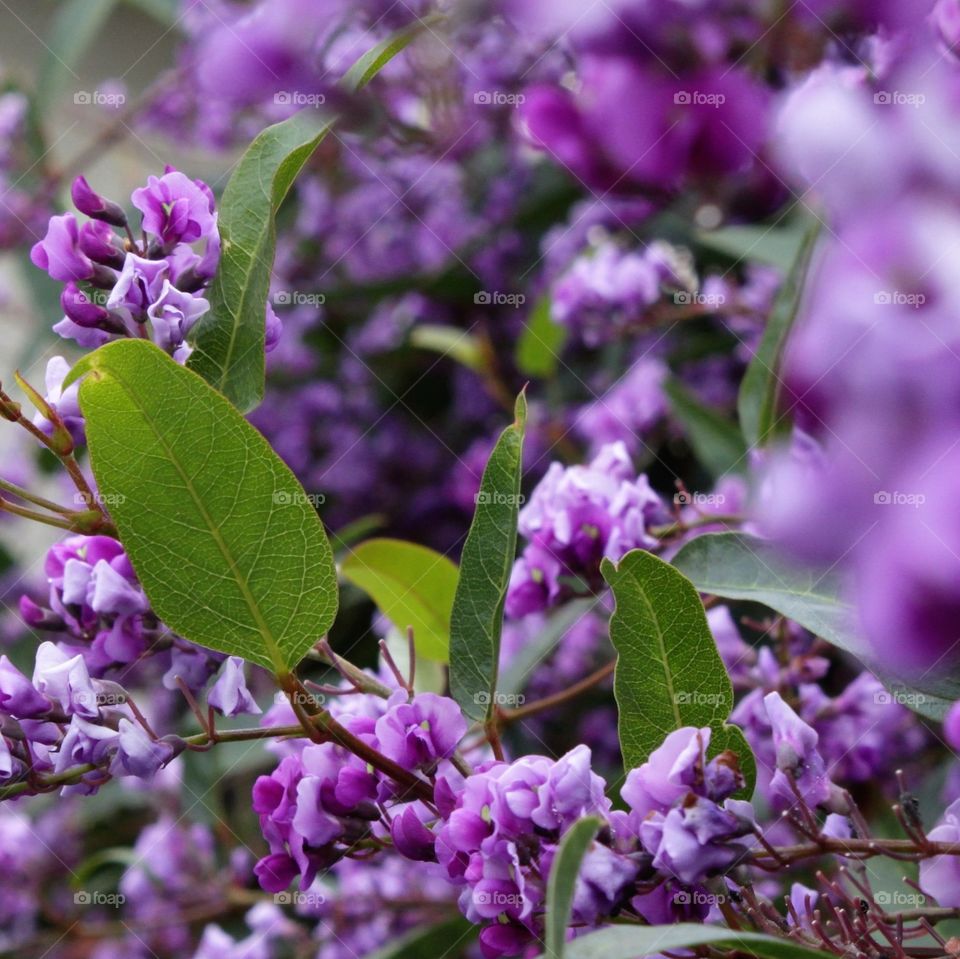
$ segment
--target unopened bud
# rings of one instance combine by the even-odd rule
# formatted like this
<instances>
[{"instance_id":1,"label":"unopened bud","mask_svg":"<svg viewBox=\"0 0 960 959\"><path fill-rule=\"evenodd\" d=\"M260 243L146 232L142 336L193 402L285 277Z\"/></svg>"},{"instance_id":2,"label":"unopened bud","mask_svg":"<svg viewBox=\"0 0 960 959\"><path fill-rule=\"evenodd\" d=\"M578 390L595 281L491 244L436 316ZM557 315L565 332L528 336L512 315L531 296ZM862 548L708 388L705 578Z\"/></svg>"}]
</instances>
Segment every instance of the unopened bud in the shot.
<instances>
[{"instance_id":1,"label":"unopened bud","mask_svg":"<svg viewBox=\"0 0 960 959\"><path fill-rule=\"evenodd\" d=\"M71 194L74 205L81 212L92 218L121 228L126 226L127 220L126 215L120 206L102 197L93 190L82 174L74 180L71 190Z\"/></svg>"}]
</instances>

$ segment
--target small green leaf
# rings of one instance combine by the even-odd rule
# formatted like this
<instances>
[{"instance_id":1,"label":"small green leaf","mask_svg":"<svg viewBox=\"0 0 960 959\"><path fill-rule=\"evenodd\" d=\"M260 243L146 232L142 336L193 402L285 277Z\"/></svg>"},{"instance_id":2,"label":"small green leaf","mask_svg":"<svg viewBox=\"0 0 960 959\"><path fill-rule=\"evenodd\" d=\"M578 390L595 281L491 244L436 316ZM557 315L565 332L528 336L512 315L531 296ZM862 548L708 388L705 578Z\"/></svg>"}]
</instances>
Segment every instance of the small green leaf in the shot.
<instances>
[{"instance_id":1,"label":"small green leaf","mask_svg":"<svg viewBox=\"0 0 960 959\"><path fill-rule=\"evenodd\" d=\"M516 353L516 360L519 370L527 375L545 379L550 378L555 374L561 353L567 339L567 332L566 328L554 322L551 316L551 303L548 297L543 297L534 306L518 341Z\"/></svg>"},{"instance_id":2,"label":"small green leaf","mask_svg":"<svg viewBox=\"0 0 960 959\"><path fill-rule=\"evenodd\" d=\"M600 569L614 593L616 608L610 624L610 636L618 654L614 688L619 714L619 732L625 768L632 769L644 763L670 732L686 726L711 727L717 739L711 742L711 755L737 742L736 752L745 778L752 791L753 756L744 739L725 724L734 702L732 686L709 628L703 605L692 583L671 566L645 550L634 550L625 555L617 566L605 559Z\"/></svg>"},{"instance_id":3,"label":"small green leaf","mask_svg":"<svg viewBox=\"0 0 960 959\"><path fill-rule=\"evenodd\" d=\"M82 58L103 28L116 5L116 0L65 0L60 4L44 44L48 52L39 72L36 96L36 107L41 116L47 116L62 87L67 83L72 83L74 98L93 91L83 91L75 88L81 81L78 71Z\"/></svg>"},{"instance_id":4,"label":"small green leaf","mask_svg":"<svg viewBox=\"0 0 960 959\"><path fill-rule=\"evenodd\" d=\"M566 945L566 934L571 918L577 879L584 856L602 824L598 817L588 817L578 821L566 832L558 846L548 880L546 903L544 954L549 959L562 959Z\"/></svg>"},{"instance_id":5,"label":"small green leaf","mask_svg":"<svg viewBox=\"0 0 960 959\"><path fill-rule=\"evenodd\" d=\"M738 399L738 410L742 432L748 445L752 447L765 444L777 432L781 432L779 405L781 390L780 366L785 346L799 310L818 234L819 220L808 230L794 262L779 291L756 352L751 360L741 383Z\"/></svg>"},{"instance_id":6,"label":"small green leaf","mask_svg":"<svg viewBox=\"0 0 960 959\"><path fill-rule=\"evenodd\" d=\"M762 959L827 959L831 954L802 945L789 939L695 923L680 923L673 925L651 926L613 926L579 937L569 944L566 951L567 959L635 959L708 945ZM548 953L542 959L551 959Z\"/></svg>"},{"instance_id":7,"label":"small green leaf","mask_svg":"<svg viewBox=\"0 0 960 959\"><path fill-rule=\"evenodd\" d=\"M436 13L418 20L392 34L361 56L351 67L343 78L342 84L348 91L357 92L367 85L395 56L401 52L423 32L442 22L446 17L442 14Z\"/></svg>"},{"instance_id":8,"label":"small green leaf","mask_svg":"<svg viewBox=\"0 0 960 959\"><path fill-rule=\"evenodd\" d=\"M483 720L491 716L496 696L498 666L504 604L511 571L515 559L522 464L522 449L527 410L525 397L522 392L516 400L515 422L501 434L484 470L474 517L464 545L451 622L450 677L451 695L460 705L466 715L475 720Z\"/></svg>"},{"instance_id":9,"label":"small green leaf","mask_svg":"<svg viewBox=\"0 0 960 959\"><path fill-rule=\"evenodd\" d=\"M332 624L337 606L337 584L331 549L319 517L299 482L262 437L223 396L146 340L117 340L86 356L70 371L69 383L85 375L79 394L95 478L154 611L171 630L198 644L244 658L281 674L294 666Z\"/></svg>"},{"instance_id":10,"label":"small green leaf","mask_svg":"<svg viewBox=\"0 0 960 959\"><path fill-rule=\"evenodd\" d=\"M715 478L737 471L745 470L747 450L741 434L736 425L709 407L702 404L676 380L669 380L664 387L674 415L686 431L690 445L705 469Z\"/></svg>"},{"instance_id":11,"label":"small green leaf","mask_svg":"<svg viewBox=\"0 0 960 959\"><path fill-rule=\"evenodd\" d=\"M422 657L442 663L448 662L451 613L458 580L458 567L446 557L429 548L412 543L382 538L367 541L354 548L341 563L341 573L348 580L366 592L397 629L404 633L409 625L413 627L416 650Z\"/></svg>"},{"instance_id":12,"label":"small green leaf","mask_svg":"<svg viewBox=\"0 0 960 959\"><path fill-rule=\"evenodd\" d=\"M758 262L779 268L786 275L796 261L804 240L804 222L798 219L796 223L783 227L770 227L763 225L734 225L711 231L698 232L695 238L701 245L738 261L743 260Z\"/></svg>"},{"instance_id":13,"label":"small green leaf","mask_svg":"<svg viewBox=\"0 0 960 959\"><path fill-rule=\"evenodd\" d=\"M456 959L464 954L473 943L479 931L479 927L472 924L462 917L458 916L432 926L421 926L392 941L384 947L366 955L363 959L424 959L424 957L441 957L441 959Z\"/></svg>"},{"instance_id":14,"label":"small green leaf","mask_svg":"<svg viewBox=\"0 0 960 959\"><path fill-rule=\"evenodd\" d=\"M451 357L464 366L478 373L483 373L487 365L483 347L477 338L464 331L454 327L431 324L424 324L415 326L410 335L410 342L413 346Z\"/></svg>"},{"instance_id":15,"label":"small green leaf","mask_svg":"<svg viewBox=\"0 0 960 959\"><path fill-rule=\"evenodd\" d=\"M221 242L220 264L208 292L210 310L198 322L191 338L195 348L187 364L244 412L258 405L263 396L265 372L264 359L265 314L276 244L276 215L294 180L331 127L334 119L309 106L285 120L266 128L255 138L234 169L220 202L218 220Z\"/></svg>"}]
</instances>

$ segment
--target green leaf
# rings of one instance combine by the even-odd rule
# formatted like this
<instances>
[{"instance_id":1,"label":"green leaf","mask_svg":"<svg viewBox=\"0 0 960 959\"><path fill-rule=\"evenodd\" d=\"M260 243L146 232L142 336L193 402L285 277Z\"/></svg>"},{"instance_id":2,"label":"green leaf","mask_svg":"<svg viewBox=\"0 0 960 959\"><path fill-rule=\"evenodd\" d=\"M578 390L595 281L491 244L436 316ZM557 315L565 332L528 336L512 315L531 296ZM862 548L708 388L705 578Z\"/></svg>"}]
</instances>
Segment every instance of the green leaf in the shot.
<instances>
[{"instance_id":1,"label":"green leaf","mask_svg":"<svg viewBox=\"0 0 960 959\"><path fill-rule=\"evenodd\" d=\"M602 824L598 817L588 817L578 821L566 832L558 846L548 880L546 900L545 937L545 955L551 959L562 959L566 943L566 934L571 918L577 879L584 856Z\"/></svg>"},{"instance_id":2,"label":"green leaf","mask_svg":"<svg viewBox=\"0 0 960 959\"><path fill-rule=\"evenodd\" d=\"M155 612L171 630L200 645L240 657L281 673L293 667L332 624L337 606L337 584L331 549L322 524L304 489L263 438L222 395L146 340L119 340L85 356L69 373L68 384L85 375L79 394L94 474L131 560Z\"/></svg>"},{"instance_id":3,"label":"green leaf","mask_svg":"<svg viewBox=\"0 0 960 959\"><path fill-rule=\"evenodd\" d=\"M234 169L220 202L218 219L221 241L221 255L218 269L207 294L211 310L200 319L191 338L195 348L187 364L243 411L253 409L263 397L265 371L264 358L265 314L276 244L276 214L294 181L335 120L310 106L287 119L264 129L254 140Z\"/></svg>"},{"instance_id":4,"label":"green leaf","mask_svg":"<svg viewBox=\"0 0 960 959\"><path fill-rule=\"evenodd\" d=\"M409 625L413 627L416 650L422 656L441 663L448 662L451 613L458 580L458 567L446 557L427 547L392 539L381 538L367 541L354 548L341 563L341 573L348 580L366 592L397 629L404 633Z\"/></svg>"},{"instance_id":5,"label":"green leaf","mask_svg":"<svg viewBox=\"0 0 960 959\"><path fill-rule=\"evenodd\" d=\"M342 83L347 90L357 92L367 85L381 70L388 63L422 33L443 21L446 16L438 13L420 19L390 35L358 59L345 74Z\"/></svg>"},{"instance_id":6,"label":"green leaf","mask_svg":"<svg viewBox=\"0 0 960 959\"><path fill-rule=\"evenodd\" d=\"M424 957L442 957L442 959L455 959L463 954L473 942L479 932L479 927L472 924L462 917L458 916L436 925L419 927L391 942L382 948L366 955L363 959L424 959Z\"/></svg>"},{"instance_id":7,"label":"green leaf","mask_svg":"<svg viewBox=\"0 0 960 959\"><path fill-rule=\"evenodd\" d=\"M64 85L71 82L75 88L82 81L77 71L83 57L106 23L116 4L116 0L64 0L59 7L45 41L48 52L40 69L37 83L36 108L41 115L46 116ZM75 96L89 91L74 89Z\"/></svg>"},{"instance_id":8,"label":"green leaf","mask_svg":"<svg viewBox=\"0 0 960 959\"><path fill-rule=\"evenodd\" d=\"M931 672L921 680L907 681L890 675L883 664L874 661L869 648L859 633L855 609L842 598L841 583L837 574L789 565L772 545L754 537L738 533L711 533L699 536L682 547L673 560L673 564L692 581L700 592L727 599L757 602L784 616L858 659L887 685L896 701L931 718L941 719L951 704L960 698L960 677Z\"/></svg>"},{"instance_id":9,"label":"green leaf","mask_svg":"<svg viewBox=\"0 0 960 959\"><path fill-rule=\"evenodd\" d=\"M424 324L415 326L410 335L410 342L413 346L451 357L464 366L478 373L484 372L487 366L486 358L482 344L477 338L462 330L453 327L434 324Z\"/></svg>"},{"instance_id":10,"label":"green leaf","mask_svg":"<svg viewBox=\"0 0 960 959\"><path fill-rule=\"evenodd\" d=\"M534 306L518 341L516 353L516 361L519 369L526 375L541 378L551 378L556 372L559 358L567 339L567 329L551 319L551 304L548 297L543 297Z\"/></svg>"},{"instance_id":11,"label":"green leaf","mask_svg":"<svg viewBox=\"0 0 960 959\"><path fill-rule=\"evenodd\" d=\"M826 959L830 954L803 945L792 940L697 923L680 923L674 925L652 926L612 926L580 937L568 944L566 951L567 959L635 959L708 945L764 959ZM547 953L544 959L553 959Z\"/></svg>"},{"instance_id":12,"label":"green leaf","mask_svg":"<svg viewBox=\"0 0 960 959\"><path fill-rule=\"evenodd\" d=\"M705 469L714 477L720 477L735 471L744 471L746 464L747 449L740 432L736 425L709 407L702 404L676 380L669 380L664 388L675 417L686 430L690 445Z\"/></svg>"},{"instance_id":13,"label":"green leaf","mask_svg":"<svg viewBox=\"0 0 960 959\"><path fill-rule=\"evenodd\" d=\"M522 464L522 449L527 410L525 395L521 392L516 401L515 422L501 433L484 470L474 516L462 552L459 581L454 600L451 625L450 676L451 695L460 705L466 715L475 720L484 720L491 715L496 696L498 664L504 605L510 575L515 558Z\"/></svg>"},{"instance_id":14,"label":"green leaf","mask_svg":"<svg viewBox=\"0 0 960 959\"><path fill-rule=\"evenodd\" d=\"M791 269L785 278L776 299L757 350L748 367L741 384L738 400L738 411L743 434L749 446L763 445L777 432L780 419L779 406L781 388L780 367L785 346L799 309L818 234L819 221L808 229Z\"/></svg>"},{"instance_id":15,"label":"green leaf","mask_svg":"<svg viewBox=\"0 0 960 959\"><path fill-rule=\"evenodd\" d=\"M645 550L634 550L625 555L617 566L605 559L600 569L614 593L616 608L610 624L610 637L618 653L614 690L619 712L619 732L625 768L632 769L644 763L670 732L685 726L710 727L717 735L711 743L711 755L728 747L736 750L745 779L752 791L753 756L743 737L724 724L734 704L733 688L710 631L703 605L692 583L671 566Z\"/></svg>"},{"instance_id":16,"label":"green leaf","mask_svg":"<svg viewBox=\"0 0 960 959\"><path fill-rule=\"evenodd\" d=\"M805 228L802 219L787 227L770 227L763 225L734 225L711 231L699 231L694 237L701 245L738 261L745 260L763 263L778 268L786 275L796 261L803 244Z\"/></svg>"}]
</instances>

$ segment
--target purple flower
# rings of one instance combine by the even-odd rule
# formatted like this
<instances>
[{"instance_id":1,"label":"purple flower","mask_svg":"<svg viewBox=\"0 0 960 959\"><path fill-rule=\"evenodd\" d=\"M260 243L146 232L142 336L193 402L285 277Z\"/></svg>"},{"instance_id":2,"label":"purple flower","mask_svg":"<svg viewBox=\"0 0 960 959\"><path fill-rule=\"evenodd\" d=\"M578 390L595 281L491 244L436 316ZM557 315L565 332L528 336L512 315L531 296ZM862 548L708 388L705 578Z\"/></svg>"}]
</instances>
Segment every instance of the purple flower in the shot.
<instances>
[{"instance_id":1,"label":"purple flower","mask_svg":"<svg viewBox=\"0 0 960 959\"><path fill-rule=\"evenodd\" d=\"M405 691L400 690L392 696L388 710L376 723L375 731L380 748L384 755L408 769L432 767L440 760L451 757L467 730L468 725L456 701L430 693L419 693L408 704Z\"/></svg>"},{"instance_id":2,"label":"purple flower","mask_svg":"<svg viewBox=\"0 0 960 959\"><path fill-rule=\"evenodd\" d=\"M91 188L84 176L78 176L74 181L71 188L71 197L76 208L82 213L94 219L103 221L114 226L123 227L127 221L123 210L116 204L102 197Z\"/></svg>"},{"instance_id":3,"label":"purple flower","mask_svg":"<svg viewBox=\"0 0 960 959\"><path fill-rule=\"evenodd\" d=\"M79 231L76 219L73 214L68 213L50 218L46 236L32 247L30 257L35 266L46 271L54 279L62 281L87 279L94 274L93 263L78 250Z\"/></svg>"},{"instance_id":4,"label":"purple flower","mask_svg":"<svg viewBox=\"0 0 960 959\"><path fill-rule=\"evenodd\" d=\"M393 817L390 827L391 835L396 849L408 859L425 862L436 862L435 836L424 824L421 817L421 807L412 804L405 807Z\"/></svg>"},{"instance_id":5,"label":"purple flower","mask_svg":"<svg viewBox=\"0 0 960 959\"><path fill-rule=\"evenodd\" d=\"M50 711L52 707L50 701L35 688L30 682L10 661L6 655L0 655L0 711L19 718L33 718L41 716Z\"/></svg>"},{"instance_id":6,"label":"purple flower","mask_svg":"<svg viewBox=\"0 0 960 959\"><path fill-rule=\"evenodd\" d=\"M94 718L99 715L98 696L92 684L86 664L80 653L71 657L51 642L44 642L37 648L33 685L43 694L57 703L68 714L75 714L79 717Z\"/></svg>"},{"instance_id":7,"label":"purple flower","mask_svg":"<svg viewBox=\"0 0 960 959\"><path fill-rule=\"evenodd\" d=\"M116 751L111 768L114 775L128 775L150 780L174 755L174 748L170 743L154 741L140 724L125 718L120 718L118 727L119 731Z\"/></svg>"},{"instance_id":8,"label":"purple flower","mask_svg":"<svg viewBox=\"0 0 960 959\"><path fill-rule=\"evenodd\" d=\"M143 230L159 237L164 247L168 249L181 242L190 243L210 236L216 229L216 219L212 195L208 187L200 181L195 181L178 171L170 169L161 177L149 176L147 186L134 190L131 197L133 204L143 215Z\"/></svg>"},{"instance_id":9,"label":"purple flower","mask_svg":"<svg viewBox=\"0 0 960 959\"><path fill-rule=\"evenodd\" d=\"M159 296L147 309L147 314L151 321L153 340L160 348L179 359L185 360L187 356L182 356L186 338L198 318L209 310L209 302L201 297L183 293L171 285L168 280L164 280Z\"/></svg>"},{"instance_id":10,"label":"purple flower","mask_svg":"<svg viewBox=\"0 0 960 959\"><path fill-rule=\"evenodd\" d=\"M262 711L247 688L244 672L244 662L241 658L230 656L222 664L220 675L207 696L208 704L224 715L232 717L242 713L260 714Z\"/></svg>"},{"instance_id":11,"label":"purple flower","mask_svg":"<svg viewBox=\"0 0 960 959\"><path fill-rule=\"evenodd\" d=\"M947 855L942 855L921 861L920 866L919 883L924 893L934 898L942 908L960 908L960 857ZM956 800L946 809L943 819L927 836L932 842L960 843L960 800Z\"/></svg>"},{"instance_id":12,"label":"purple flower","mask_svg":"<svg viewBox=\"0 0 960 959\"><path fill-rule=\"evenodd\" d=\"M127 253L121 272L107 300L107 308L113 310L126 310L135 315L145 314L149 307L158 301L161 297L169 270L169 265L166 260L156 260L146 259L133 253Z\"/></svg>"}]
</instances>

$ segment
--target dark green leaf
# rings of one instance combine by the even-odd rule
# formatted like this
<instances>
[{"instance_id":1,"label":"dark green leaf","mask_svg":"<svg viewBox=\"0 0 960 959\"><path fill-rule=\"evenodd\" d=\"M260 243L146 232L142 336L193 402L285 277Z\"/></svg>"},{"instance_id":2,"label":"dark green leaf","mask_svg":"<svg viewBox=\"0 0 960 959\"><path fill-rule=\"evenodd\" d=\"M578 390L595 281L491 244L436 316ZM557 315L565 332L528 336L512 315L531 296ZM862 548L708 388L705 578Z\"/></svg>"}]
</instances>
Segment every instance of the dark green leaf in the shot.
<instances>
[{"instance_id":1,"label":"dark green leaf","mask_svg":"<svg viewBox=\"0 0 960 959\"><path fill-rule=\"evenodd\" d=\"M443 13L433 15L420 19L389 36L359 58L350 68L342 81L345 88L355 93L367 85L380 71L388 63L422 33L445 20Z\"/></svg>"},{"instance_id":2,"label":"dark green leaf","mask_svg":"<svg viewBox=\"0 0 960 959\"><path fill-rule=\"evenodd\" d=\"M551 317L551 304L549 298L543 297L534 306L518 341L516 356L517 365L524 374L540 378L550 378L555 374L561 353L567 338L566 328L554 322Z\"/></svg>"},{"instance_id":3,"label":"dark green leaf","mask_svg":"<svg viewBox=\"0 0 960 959\"><path fill-rule=\"evenodd\" d=\"M496 693L501 630L506 593L515 556L522 466L522 449L527 410L525 397L522 392L516 401L515 422L501 434L484 470L474 516L462 552L459 581L454 601L451 626L450 667L451 694L470 718L481 721L492 714Z\"/></svg>"},{"instance_id":4,"label":"dark green leaf","mask_svg":"<svg viewBox=\"0 0 960 959\"><path fill-rule=\"evenodd\" d=\"M404 634L408 626L413 626L416 650L423 657L443 663L448 662L451 612L458 580L458 567L446 557L427 547L392 539L374 539L363 543L353 549L341 563L341 572L344 577L367 593L396 628Z\"/></svg>"},{"instance_id":5,"label":"dark green leaf","mask_svg":"<svg viewBox=\"0 0 960 959\"><path fill-rule=\"evenodd\" d=\"M635 550L625 555L617 566L604 559L601 569L616 598L616 608L610 624L610 636L618 654L614 688L619 712L619 731L625 769L639 767L672 731L685 726L709 727L716 732L716 742L711 742L711 754L731 743L740 742L737 752L742 771L752 790L751 770L754 758L744 740L724 724L733 706L733 689L706 619L704 608L693 584L671 566L647 551Z\"/></svg>"},{"instance_id":6,"label":"dark green leaf","mask_svg":"<svg viewBox=\"0 0 960 959\"><path fill-rule=\"evenodd\" d=\"M195 349L187 365L244 411L254 408L263 399L265 315L276 243L276 215L294 180L335 121L315 108L307 107L295 115L260 132L234 169L220 202L218 220L221 239L221 254L219 266L208 293L211 310L200 319L192 337Z\"/></svg>"},{"instance_id":7,"label":"dark green leaf","mask_svg":"<svg viewBox=\"0 0 960 959\"><path fill-rule=\"evenodd\" d=\"M785 278L765 327L759 346L748 367L741 384L738 400L738 410L742 432L749 446L764 445L776 432L781 431L779 404L781 392L780 366L786 343L799 309L818 233L819 222L809 228L791 269Z\"/></svg>"},{"instance_id":8,"label":"dark green leaf","mask_svg":"<svg viewBox=\"0 0 960 959\"><path fill-rule=\"evenodd\" d=\"M650 956L707 945L765 959L827 959L830 954L807 947L792 940L696 923L682 923L674 925L654 926L614 926L580 937L569 944L566 951L567 959L643 959Z\"/></svg>"},{"instance_id":9,"label":"dark green leaf","mask_svg":"<svg viewBox=\"0 0 960 959\"><path fill-rule=\"evenodd\" d=\"M455 959L463 954L471 946L479 931L479 927L473 925L463 918L458 916L436 925L420 927L396 939L380 949L366 955L363 959L427 959L427 957L440 957L440 959Z\"/></svg>"},{"instance_id":10,"label":"dark green leaf","mask_svg":"<svg viewBox=\"0 0 960 959\"><path fill-rule=\"evenodd\" d=\"M566 933L570 922L577 879L584 856L602 824L598 817L588 817L577 822L566 832L557 849L548 880L546 903L545 936L545 955L551 959L562 959L566 943Z\"/></svg>"},{"instance_id":11,"label":"dark green leaf","mask_svg":"<svg viewBox=\"0 0 960 959\"><path fill-rule=\"evenodd\" d=\"M736 425L709 407L702 404L676 380L670 380L665 385L665 391L675 417L685 429L691 447L706 470L714 477L720 477L728 473L745 470L747 449L742 436Z\"/></svg>"},{"instance_id":12,"label":"dark green leaf","mask_svg":"<svg viewBox=\"0 0 960 959\"><path fill-rule=\"evenodd\" d=\"M146 340L118 340L86 356L71 371L69 382L85 376L79 392L94 474L131 560L156 613L171 630L198 644L246 659L281 673L293 667L332 624L337 606L336 576L330 545L316 511L297 480L261 436L225 398Z\"/></svg>"}]
</instances>

